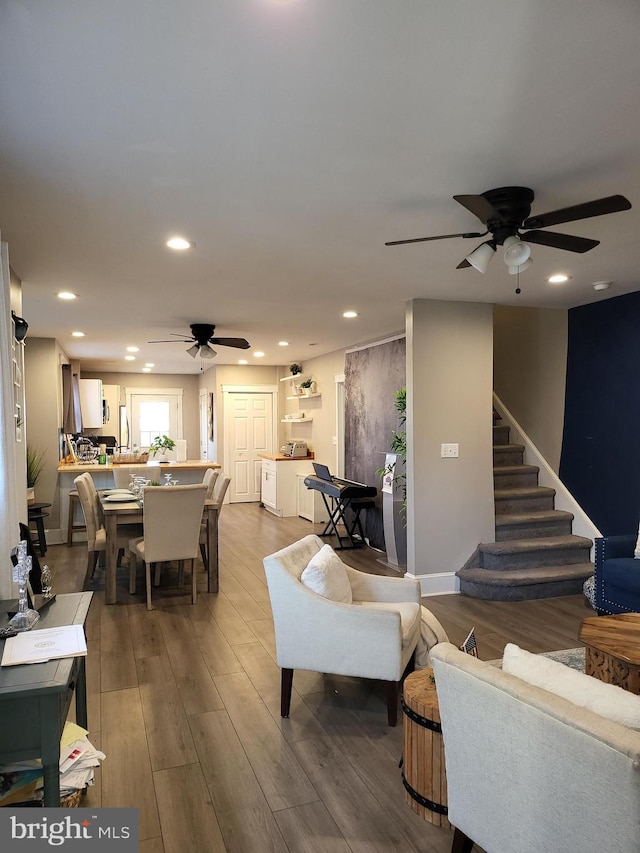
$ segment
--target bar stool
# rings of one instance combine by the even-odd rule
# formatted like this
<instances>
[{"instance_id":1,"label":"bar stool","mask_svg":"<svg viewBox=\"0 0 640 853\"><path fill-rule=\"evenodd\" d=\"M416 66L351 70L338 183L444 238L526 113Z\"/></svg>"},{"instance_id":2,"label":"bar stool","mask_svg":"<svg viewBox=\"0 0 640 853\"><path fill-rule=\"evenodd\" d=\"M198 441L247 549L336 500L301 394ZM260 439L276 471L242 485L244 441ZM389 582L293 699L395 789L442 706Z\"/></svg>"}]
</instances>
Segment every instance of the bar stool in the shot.
<instances>
[{"instance_id":1,"label":"bar stool","mask_svg":"<svg viewBox=\"0 0 640 853\"><path fill-rule=\"evenodd\" d=\"M45 556L47 550L47 546L44 525L44 519L50 515L45 510L51 506L51 503L35 503L28 506L28 520L29 524L35 524L38 538L37 543L40 552L40 556Z\"/></svg>"},{"instance_id":2,"label":"bar stool","mask_svg":"<svg viewBox=\"0 0 640 853\"><path fill-rule=\"evenodd\" d=\"M67 547L71 547L73 543L73 532L80 529L85 530L85 523L75 524L75 512L76 506L80 506L80 498L77 490L71 490L69 493L68 518Z\"/></svg>"}]
</instances>

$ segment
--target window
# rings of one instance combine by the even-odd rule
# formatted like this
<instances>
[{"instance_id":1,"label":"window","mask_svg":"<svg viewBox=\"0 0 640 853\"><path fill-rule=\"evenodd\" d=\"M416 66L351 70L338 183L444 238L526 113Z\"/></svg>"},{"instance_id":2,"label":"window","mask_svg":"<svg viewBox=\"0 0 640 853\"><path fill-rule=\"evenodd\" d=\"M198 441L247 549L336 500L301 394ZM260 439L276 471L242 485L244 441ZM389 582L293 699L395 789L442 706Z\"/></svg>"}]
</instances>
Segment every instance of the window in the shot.
<instances>
[{"instance_id":1,"label":"window","mask_svg":"<svg viewBox=\"0 0 640 853\"><path fill-rule=\"evenodd\" d=\"M182 406L183 389L141 389L127 389L127 409L130 414L131 424L130 447L137 446L143 449L147 449L156 435L166 435L175 440L183 437Z\"/></svg>"}]
</instances>

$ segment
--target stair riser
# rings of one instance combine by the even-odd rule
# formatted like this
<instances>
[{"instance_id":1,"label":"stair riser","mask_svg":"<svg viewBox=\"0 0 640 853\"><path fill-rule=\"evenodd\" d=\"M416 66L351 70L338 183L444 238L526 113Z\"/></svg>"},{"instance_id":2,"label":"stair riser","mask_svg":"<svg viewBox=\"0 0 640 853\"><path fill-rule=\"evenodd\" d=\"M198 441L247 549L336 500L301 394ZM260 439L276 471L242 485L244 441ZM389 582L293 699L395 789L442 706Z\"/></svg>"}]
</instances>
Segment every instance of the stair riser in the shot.
<instances>
[{"instance_id":1,"label":"stair riser","mask_svg":"<svg viewBox=\"0 0 640 853\"><path fill-rule=\"evenodd\" d=\"M521 539L526 539L541 538L551 536L558 536L571 535L572 531L572 524L571 520L554 522L534 522L529 525L502 527L496 526L496 536L495 541L507 541Z\"/></svg>"},{"instance_id":2,"label":"stair riser","mask_svg":"<svg viewBox=\"0 0 640 853\"><path fill-rule=\"evenodd\" d=\"M543 566L563 565L589 562L590 548L558 548L547 551L532 550L519 553L501 554L495 554L487 553L480 549L479 564L481 568L502 571L509 571L509 569L536 568Z\"/></svg>"},{"instance_id":3,"label":"stair riser","mask_svg":"<svg viewBox=\"0 0 640 853\"><path fill-rule=\"evenodd\" d=\"M500 489L522 487L533 487L538 485L538 473L535 471L529 472L502 474L497 470L494 470L494 488Z\"/></svg>"},{"instance_id":4,"label":"stair riser","mask_svg":"<svg viewBox=\"0 0 640 853\"><path fill-rule=\"evenodd\" d=\"M479 599L501 601L520 601L581 594L584 579L577 579L517 586L508 586L488 585L465 581L460 579L460 590L461 594Z\"/></svg>"},{"instance_id":5,"label":"stair riser","mask_svg":"<svg viewBox=\"0 0 640 853\"><path fill-rule=\"evenodd\" d=\"M496 515L507 514L514 514L540 510L552 510L554 507L554 495L543 495L539 497L516 498L502 499L496 499L494 503Z\"/></svg>"},{"instance_id":6,"label":"stair riser","mask_svg":"<svg viewBox=\"0 0 640 853\"><path fill-rule=\"evenodd\" d=\"M493 443L496 445L509 443L510 430L510 426L493 426Z\"/></svg>"},{"instance_id":7,"label":"stair riser","mask_svg":"<svg viewBox=\"0 0 640 853\"><path fill-rule=\"evenodd\" d=\"M494 449L493 454L493 463L494 467L498 467L523 464L523 450L515 450L503 451Z\"/></svg>"}]
</instances>

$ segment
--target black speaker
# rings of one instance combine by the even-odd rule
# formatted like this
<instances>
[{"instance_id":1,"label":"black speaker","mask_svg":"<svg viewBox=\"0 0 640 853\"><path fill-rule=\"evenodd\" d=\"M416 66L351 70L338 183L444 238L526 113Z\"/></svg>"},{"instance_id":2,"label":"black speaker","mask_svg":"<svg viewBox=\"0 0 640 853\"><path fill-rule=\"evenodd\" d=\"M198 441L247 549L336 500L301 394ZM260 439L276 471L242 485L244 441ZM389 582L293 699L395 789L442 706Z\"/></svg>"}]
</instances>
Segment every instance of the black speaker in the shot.
<instances>
[{"instance_id":1,"label":"black speaker","mask_svg":"<svg viewBox=\"0 0 640 853\"><path fill-rule=\"evenodd\" d=\"M22 318L17 316L13 310L11 313L14 324L14 330L15 339L20 342L24 340L27 334L28 328L28 323Z\"/></svg>"}]
</instances>

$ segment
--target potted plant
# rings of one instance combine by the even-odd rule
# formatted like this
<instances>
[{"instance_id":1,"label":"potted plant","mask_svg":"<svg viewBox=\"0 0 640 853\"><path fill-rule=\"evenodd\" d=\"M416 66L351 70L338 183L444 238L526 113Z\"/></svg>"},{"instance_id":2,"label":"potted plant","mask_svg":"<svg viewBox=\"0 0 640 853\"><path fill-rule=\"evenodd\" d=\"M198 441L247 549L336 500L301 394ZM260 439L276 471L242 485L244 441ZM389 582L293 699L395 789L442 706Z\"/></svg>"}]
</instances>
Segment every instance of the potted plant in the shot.
<instances>
[{"instance_id":1,"label":"potted plant","mask_svg":"<svg viewBox=\"0 0 640 853\"><path fill-rule=\"evenodd\" d=\"M313 379L309 378L301 382L299 387L303 389L304 394L308 396L315 392L316 384Z\"/></svg>"},{"instance_id":2,"label":"potted plant","mask_svg":"<svg viewBox=\"0 0 640 853\"><path fill-rule=\"evenodd\" d=\"M36 449L27 444L26 453L27 498L29 504L35 502L35 487L44 467L44 459L45 455L44 451Z\"/></svg>"},{"instance_id":3,"label":"potted plant","mask_svg":"<svg viewBox=\"0 0 640 853\"><path fill-rule=\"evenodd\" d=\"M300 364L296 363L294 363L289 366L290 373L294 376L299 374L302 372L302 368Z\"/></svg>"},{"instance_id":4,"label":"potted plant","mask_svg":"<svg viewBox=\"0 0 640 853\"><path fill-rule=\"evenodd\" d=\"M389 564L397 567L406 565L407 544L406 531L406 507L407 503L406 476L407 435L406 430L406 388L404 387L395 394L394 406L398 414L399 428L393 431L390 446L390 452L386 457L385 466L379 469L376 473L383 478L383 521L387 559Z\"/></svg>"},{"instance_id":5,"label":"potted plant","mask_svg":"<svg viewBox=\"0 0 640 853\"><path fill-rule=\"evenodd\" d=\"M175 441L166 435L157 435L152 441L149 448L149 452L154 458L158 457L157 461L162 462L168 461L167 456L167 452L173 450L175 447Z\"/></svg>"}]
</instances>

